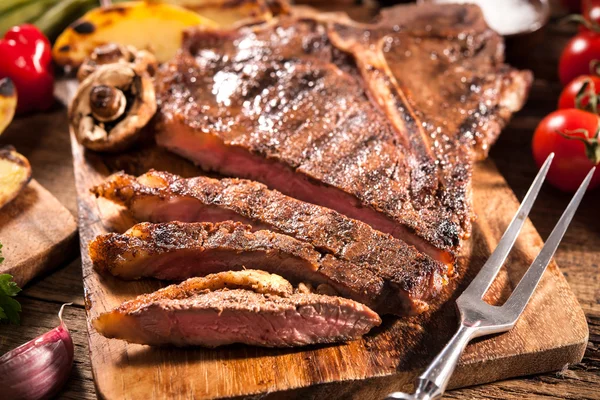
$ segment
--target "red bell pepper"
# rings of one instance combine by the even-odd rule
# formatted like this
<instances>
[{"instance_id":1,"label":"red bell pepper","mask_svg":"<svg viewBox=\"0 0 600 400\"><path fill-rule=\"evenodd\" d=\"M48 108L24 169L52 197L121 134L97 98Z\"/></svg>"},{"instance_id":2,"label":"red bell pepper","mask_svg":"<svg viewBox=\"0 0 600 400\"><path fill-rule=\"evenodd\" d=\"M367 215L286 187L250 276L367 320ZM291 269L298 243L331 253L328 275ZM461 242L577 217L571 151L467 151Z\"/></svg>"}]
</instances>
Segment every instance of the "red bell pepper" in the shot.
<instances>
[{"instance_id":1,"label":"red bell pepper","mask_svg":"<svg viewBox=\"0 0 600 400\"><path fill-rule=\"evenodd\" d=\"M23 113L40 110L45 110L51 107L54 101L53 93L54 79L52 68L51 46L49 40L34 25L24 24L10 29L0 41L0 79L7 77L11 78L17 90L18 103L17 108L17 113Z\"/></svg>"}]
</instances>

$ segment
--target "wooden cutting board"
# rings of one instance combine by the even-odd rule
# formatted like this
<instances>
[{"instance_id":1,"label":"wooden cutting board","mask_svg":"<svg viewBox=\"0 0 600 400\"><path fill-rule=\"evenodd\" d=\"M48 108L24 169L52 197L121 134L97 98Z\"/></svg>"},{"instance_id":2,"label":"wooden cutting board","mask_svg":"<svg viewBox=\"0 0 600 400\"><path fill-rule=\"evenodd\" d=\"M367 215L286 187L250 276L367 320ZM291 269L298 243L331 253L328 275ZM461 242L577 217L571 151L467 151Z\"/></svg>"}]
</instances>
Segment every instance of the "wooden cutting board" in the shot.
<instances>
[{"instance_id":1,"label":"wooden cutting board","mask_svg":"<svg viewBox=\"0 0 600 400\"><path fill-rule=\"evenodd\" d=\"M79 222L91 361L98 395L102 398L119 399L157 399L170 398L193 399L238 398L250 396L291 399L377 399L394 390L411 388L414 378L450 338L456 328L453 300L469 282L488 258L520 204L490 159L475 167L473 186L474 206L478 219L474 224L472 238L467 242L459 263L462 278L453 282L445 296L447 302L423 316L404 319L385 317L383 324L361 340L345 344L281 350L236 345L217 349L189 349L155 348L106 339L94 330L89 322L96 316L139 294L157 290L159 283L150 281L128 282L101 276L94 271L87 250L87 244L98 234L126 229L134 222L116 206L106 200L94 198L89 192L90 187L100 182L112 172L122 169L131 174L141 174L151 167L189 176L200 173L191 164L175 156L153 148L118 156L103 156L87 152L72 138L72 143L79 210ZM564 366L581 360L588 340L588 329L583 312L556 264L552 262L526 310L514 329L508 333L476 341L468 346L452 379L451 387L468 386L523 375L559 370ZM487 296L490 302L497 304L505 299L544 244L532 224L527 221L513 251Z\"/></svg>"},{"instance_id":2,"label":"wooden cutting board","mask_svg":"<svg viewBox=\"0 0 600 400\"><path fill-rule=\"evenodd\" d=\"M0 210L0 243L2 243L2 254L5 259L0 266L0 273L10 273L19 286L23 286L34 277L49 271L76 254L76 239L77 225L73 216L55 197L36 181L32 179L29 183L15 199Z\"/></svg>"}]
</instances>

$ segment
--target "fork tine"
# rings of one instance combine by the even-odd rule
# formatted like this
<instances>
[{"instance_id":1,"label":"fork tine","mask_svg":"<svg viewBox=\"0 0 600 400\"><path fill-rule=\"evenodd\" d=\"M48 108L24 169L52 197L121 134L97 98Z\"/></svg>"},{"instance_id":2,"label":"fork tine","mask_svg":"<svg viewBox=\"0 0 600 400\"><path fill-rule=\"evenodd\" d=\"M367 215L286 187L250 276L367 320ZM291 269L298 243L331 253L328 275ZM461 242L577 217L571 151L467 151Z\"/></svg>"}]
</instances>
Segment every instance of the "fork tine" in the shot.
<instances>
[{"instance_id":1,"label":"fork tine","mask_svg":"<svg viewBox=\"0 0 600 400\"><path fill-rule=\"evenodd\" d=\"M544 181L555 154L551 153L546 160L537 175L533 183L529 189L512 221L503 235L494 251L471 283L462 294L483 297L483 296L495 278L500 268L504 263L517 238Z\"/></svg>"},{"instance_id":2,"label":"fork tine","mask_svg":"<svg viewBox=\"0 0 600 400\"><path fill-rule=\"evenodd\" d=\"M582 183L550 235L542 249L522 278L502 308L508 310L516 320L525 308L532 294L536 288L546 268L554 254L576 211L583 197L595 171L595 166L588 174Z\"/></svg>"}]
</instances>

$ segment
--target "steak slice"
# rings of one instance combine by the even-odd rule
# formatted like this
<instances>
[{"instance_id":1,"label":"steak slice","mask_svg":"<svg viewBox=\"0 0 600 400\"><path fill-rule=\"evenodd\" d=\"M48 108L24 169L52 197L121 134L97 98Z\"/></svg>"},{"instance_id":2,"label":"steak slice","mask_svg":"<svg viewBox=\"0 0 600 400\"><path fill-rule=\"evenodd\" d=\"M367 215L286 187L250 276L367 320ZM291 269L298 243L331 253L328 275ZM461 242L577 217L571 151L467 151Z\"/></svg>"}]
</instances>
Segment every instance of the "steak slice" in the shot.
<instances>
[{"instance_id":1,"label":"steak slice","mask_svg":"<svg viewBox=\"0 0 600 400\"><path fill-rule=\"evenodd\" d=\"M266 231L252 232L249 225L227 221L218 223L195 223L169 222L156 224L142 223L136 225L123 234L110 233L97 236L89 245L89 253L95 267L99 270L124 279L138 279L144 277L171 280L181 280L196 276L200 276L235 268L263 269L286 276L289 280L300 281L315 274L318 269L321 256L312 246L288 236Z\"/></svg>"},{"instance_id":2,"label":"steak slice","mask_svg":"<svg viewBox=\"0 0 600 400\"><path fill-rule=\"evenodd\" d=\"M121 173L115 174L104 183L92 189L95 194L128 207L136 220L156 222L178 221L189 222L203 221L210 222L233 220L251 224L256 228L267 228L293 237L310 244L319 251L326 254L320 261L319 273L328 275L328 283L343 295L365 302L382 313L392 313L398 315L416 314L427 310L429 301L435 298L453 273L453 267L436 261L391 236L375 230L366 224L347 217L333 210L291 198L256 182L236 179L225 179L219 180L206 177L198 177L186 179L164 172L151 171L137 178ZM367 288L361 299L349 295L350 291L343 288L352 285ZM350 264L355 267L343 267Z\"/></svg>"},{"instance_id":3,"label":"steak slice","mask_svg":"<svg viewBox=\"0 0 600 400\"><path fill-rule=\"evenodd\" d=\"M281 275L295 284L304 283L316 287L318 292L333 292L366 304L382 313L396 313L413 306L409 294L395 285L386 285L383 279L364 267L340 260L328 254L323 256L309 244L285 235L263 230L252 232L249 225L228 221L216 223L199 223L169 222L156 224L146 223L137 224L124 234L111 233L99 236L89 244L89 253L95 267L99 270L124 279L137 279L144 277L172 280L180 280L225 271L247 268L263 270Z\"/></svg>"},{"instance_id":4,"label":"steak slice","mask_svg":"<svg viewBox=\"0 0 600 400\"><path fill-rule=\"evenodd\" d=\"M177 285L171 285L150 294L143 295L134 300L128 301L131 307L137 307L149 302L163 300L167 300L184 299L193 295L200 294L210 291L215 291L223 289L240 289L251 290L257 293L273 295L284 297L290 296L294 293L294 289L290 282L278 275L269 273L265 271L248 269L240 271L225 271L200 277L190 278Z\"/></svg>"},{"instance_id":5,"label":"steak slice","mask_svg":"<svg viewBox=\"0 0 600 400\"><path fill-rule=\"evenodd\" d=\"M462 240L471 233L471 162L494 140L505 121L523 103L531 77L527 72L515 71L501 63L501 58L484 55L502 53L501 38L486 27L478 8L443 5L449 11L439 12L440 6L399 8L397 13L406 12L403 26L391 26L390 17L373 26L357 25L339 17L291 16L265 25L229 31L190 31L185 39L184 50L157 75L158 112L156 121L157 143L208 169L234 176L258 180L293 197L335 209L405 241L437 259L450 263ZM437 27L431 33L419 32L409 23L416 10L424 10L417 18ZM451 24L466 12L473 22L451 29Z\"/></svg>"},{"instance_id":6,"label":"steak slice","mask_svg":"<svg viewBox=\"0 0 600 400\"><path fill-rule=\"evenodd\" d=\"M382 322L379 316L367 307L354 301L337 297L308 293L290 293L290 286L283 278L260 271L239 271L210 275L204 278L193 278L178 285L173 285L124 303L112 311L102 314L92 322L98 332L109 338L118 338L133 343L152 345L198 346L213 347L237 343L269 347L288 347L353 340L365 334Z\"/></svg>"}]
</instances>

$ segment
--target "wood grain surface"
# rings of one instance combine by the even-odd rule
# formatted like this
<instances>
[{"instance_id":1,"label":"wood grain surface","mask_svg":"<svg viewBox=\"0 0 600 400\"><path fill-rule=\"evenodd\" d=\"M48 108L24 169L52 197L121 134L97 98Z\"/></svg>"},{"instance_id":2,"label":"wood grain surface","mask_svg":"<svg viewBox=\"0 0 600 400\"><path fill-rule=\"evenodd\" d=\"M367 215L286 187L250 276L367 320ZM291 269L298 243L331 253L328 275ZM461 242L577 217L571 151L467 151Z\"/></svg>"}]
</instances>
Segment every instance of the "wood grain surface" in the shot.
<instances>
[{"instance_id":1,"label":"wood grain surface","mask_svg":"<svg viewBox=\"0 0 600 400\"><path fill-rule=\"evenodd\" d=\"M509 400L536 399L600 399L600 259L600 218L598 212L600 201L600 189L586 195L556 254L556 259L587 317L590 333L587 349L582 362L566 366L561 371L515 379L451 391L445 397L453 399L505 399ZM22 326L0 325L0 354L44 332L57 324L56 314L62 302L75 301L74 305L66 308L65 319L73 335L76 347L75 362L71 377L59 398L66 399L95 399L96 395L89 362L80 260L76 259L50 275L36 279L26 287L18 297L23 306ZM533 68L537 78L527 105L504 131L491 153L491 157L518 198L522 198L535 175L536 169L530 154L531 135L540 119L555 108L561 88L556 76L556 65L561 48L575 32L576 28L553 23L548 29L546 39L542 45L531 52L525 65ZM31 161L34 177L54 194L72 213L76 213L76 200L69 140L66 130L66 111L58 108L51 112L17 119L0 139L0 143L14 145ZM545 185L529 217L543 238L547 237L571 197Z\"/></svg>"},{"instance_id":2,"label":"wood grain surface","mask_svg":"<svg viewBox=\"0 0 600 400\"><path fill-rule=\"evenodd\" d=\"M0 210L0 242L3 246L2 253L5 260L0 266L0 273L7 273L12 275L14 280L21 287L37 275L47 272L73 258L76 244L77 225L73 216L57 199L33 178L29 183L15 199Z\"/></svg>"}]
</instances>

